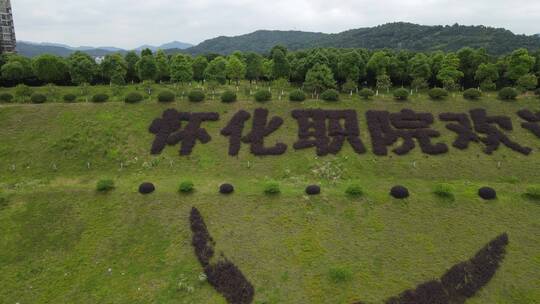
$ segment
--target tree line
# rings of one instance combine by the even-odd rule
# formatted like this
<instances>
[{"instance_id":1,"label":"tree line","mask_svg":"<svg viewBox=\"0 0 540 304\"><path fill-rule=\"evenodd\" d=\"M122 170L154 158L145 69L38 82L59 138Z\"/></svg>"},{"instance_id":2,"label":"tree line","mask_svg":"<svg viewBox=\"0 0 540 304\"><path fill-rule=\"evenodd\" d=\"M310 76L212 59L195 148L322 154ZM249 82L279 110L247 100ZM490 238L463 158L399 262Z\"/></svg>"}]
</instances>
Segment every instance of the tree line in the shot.
<instances>
[{"instance_id":1,"label":"tree line","mask_svg":"<svg viewBox=\"0 0 540 304\"><path fill-rule=\"evenodd\" d=\"M76 52L65 58L47 54L33 58L29 58L14 54L3 54L0 59L1 84L6 87L21 84L36 85L47 84L68 85L113 84L118 85L150 81L179 83L204 82L210 87L247 80L251 82L270 81L285 85L290 82L302 87L307 92L317 94L331 88L351 93L363 87L370 87L380 90L388 90L392 87L409 87L416 90L439 87L451 90L478 88L488 91L510 86L526 90L534 90L539 86L538 79L540 75L540 50L533 52L523 49L518 49L505 56L491 56L483 49L464 48L456 52L414 52L402 50L383 50L320 48L292 52L282 46L275 46L269 54L263 55L252 52L235 52L228 56L210 54L193 57L187 54L168 55L160 50L154 53L150 50L143 50L140 55L135 52L129 52L124 56L117 54L106 55L100 63L86 53Z\"/></svg>"}]
</instances>

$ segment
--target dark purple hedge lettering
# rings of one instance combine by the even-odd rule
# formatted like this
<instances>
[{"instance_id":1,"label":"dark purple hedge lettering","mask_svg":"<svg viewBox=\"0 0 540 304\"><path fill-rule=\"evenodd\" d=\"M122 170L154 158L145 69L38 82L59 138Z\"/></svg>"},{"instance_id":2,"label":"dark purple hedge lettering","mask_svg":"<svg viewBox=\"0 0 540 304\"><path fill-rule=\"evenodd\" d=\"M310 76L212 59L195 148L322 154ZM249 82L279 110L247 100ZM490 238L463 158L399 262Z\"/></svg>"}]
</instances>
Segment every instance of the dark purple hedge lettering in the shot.
<instances>
[{"instance_id":1,"label":"dark purple hedge lettering","mask_svg":"<svg viewBox=\"0 0 540 304\"><path fill-rule=\"evenodd\" d=\"M251 115L247 112L242 110L235 114L229 123L221 132L222 135L229 137L229 155L234 156L238 155L242 142L251 144L250 152L256 156L277 155L281 155L285 153L287 149L287 145L283 143L277 143L275 146L267 148L264 143L264 138L275 132L278 128L282 126L284 122L282 118L276 116L268 121L269 110L260 108L254 111L254 116L252 124L252 129L250 133L243 137L242 136L246 121L250 119Z\"/></svg>"},{"instance_id":2,"label":"dark purple hedge lettering","mask_svg":"<svg viewBox=\"0 0 540 304\"><path fill-rule=\"evenodd\" d=\"M204 121L215 121L219 120L219 114L214 112L204 113L193 113L179 112L173 109L168 109L163 113L162 117L153 121L150 127L149 131L157 136L153 142L151 154L160 154L167 144L175 145L181 142L180 155L190 155L198 139L203 144L210 142L211 137L205 129L200 127ZM187 122L185 129L181 129L183 120Z\"/></svg>"},{"instance_id":3,"label":"dark purple hedge lettering","mask_svg":"<svg viewBox=\"0 0 540 304\"><path fill-rule=\"evenodd\" d=\"M434 116L430 113L417 113L412 110L404 109L398 113L390 113L386 111L370 111L366 112L367 121L372 141L373 152L377 155L384 156L388 154L387 148L396 143L399 139L403 139L403 144L399 147L392 150L396 155L405 155L415 148L416 145L414 139L417 140L423 153L434 155L443 154L448 152L448 146L443 143L431 144L431 138L436 138L440 136L439 132L430 128L434 121Z\"/></svg>"},{"instance_id":4,"label":"dark purple hedge lettering","mask_svg":"<svg viewBox=\"0 0 540 304\"><path fill-rule=\"evenodd\" d=\"M527 155L531 153L532 149L521 145L509 139L501 129L505 131L513 131L512 123L510 118L506 116L487 116L486 109L474 109L469 112L472 123L465 113L442 113L439 118L444 121L453 121L458 123L447 124L448 129L457 133L458 137L453 146L462 150L468 148L469 142L480 142L485 145L484 152L489 155L498 149L501 143L513 150L522 154ZM484 135L479 137L478 133Z\"/></svg>"},{"instance_id":5,"label":"dark purple hedge lettering","mask_svg":"<svg viewBox=\"0 0 540 304\"><path fill-rule=\"evenodd\" d=\"M527 122L520 124L523 128L528 130L533 133L533 134L539 138L540 138L540 112L538 112L534 113L528 110L520 110L517 114L523 119L527 121Z\"/></svg>"},{"instance_id":6,"label":"dark purple hedge lettering","mask_svg":"<svg viewBox=\"0 0 540 304\"><path fill-rule=\"evenodd\" d=\"M362 154L366 152L365 146L360 139L360 133L356 111L352 110L331 110L313 109L311 110L294 110L291 115L298 121L299 129L298 133L299 139L293 146L297 150L316 147L318 156L325 156L329 154L337 154L342 148L346 139L357 154Z\"/></svg>"}]
</instances>

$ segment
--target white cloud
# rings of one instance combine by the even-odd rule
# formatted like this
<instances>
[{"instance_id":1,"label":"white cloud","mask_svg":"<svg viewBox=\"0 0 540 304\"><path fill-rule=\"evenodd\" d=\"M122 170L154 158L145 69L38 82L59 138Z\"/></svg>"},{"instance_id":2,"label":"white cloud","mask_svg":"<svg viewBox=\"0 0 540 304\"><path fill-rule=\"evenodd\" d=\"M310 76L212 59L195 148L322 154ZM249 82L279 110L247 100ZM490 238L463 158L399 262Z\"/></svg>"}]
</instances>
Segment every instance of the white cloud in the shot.
<instances>
[{"instance_id":1,"label":"white cloud","mask_svg":"<svg viewBox=\"0 0 540 304\"><path fill-rule=\"evenodd\" d=\"M515 0L510 3L506 0L454 0L386 0L382 1L348 0L279 0L267 1L233 0L224 1L210 0L63 0L12 0L17 37L22 40L55 42L76 45L135 47L145 43L159 44L173 40L195 43L221 35L240 35L259 29L300 30L324 32L338 32L354 28L379 25L387 22L402 21L431 25L456 23L504 27L516 33L540 33L540 25L537 20L540 15L540 1Z\"/></svg>"}]
</instances>

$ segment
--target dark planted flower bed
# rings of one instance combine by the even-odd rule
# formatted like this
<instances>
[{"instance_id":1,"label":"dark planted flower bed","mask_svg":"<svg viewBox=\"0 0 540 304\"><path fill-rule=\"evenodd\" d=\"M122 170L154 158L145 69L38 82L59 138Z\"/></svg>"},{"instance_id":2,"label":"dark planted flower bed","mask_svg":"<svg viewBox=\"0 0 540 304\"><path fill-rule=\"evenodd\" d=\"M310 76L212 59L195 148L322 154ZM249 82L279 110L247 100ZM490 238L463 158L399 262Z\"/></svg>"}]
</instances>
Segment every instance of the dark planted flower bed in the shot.
<instances>
[{"instance_id":1,"label":"dark planted flower bed","mask_svg":"<svg viewBox=\"0 0 540 304\"><path fill-rule=\"evenodd\" d=\"M154 192L155 191L155 187L152 183L146 182L144 183L142 183L139 187L139 193L144 194L149 194Z\"/></svg>"},{"instance_id":2,"label":"dark planted flower bed","mask_svg":"<svg viewBox=\"0 0 540 304\"><path fill-rule=\"evenodd\" d=\"M316 185L311 185L307 187L305 191L307 195L319 195L321 193L321 189L320 186Z\"/></svg>"},{"instance_id":3,"label":"dark planted flower bed","mask_svg":"<svg viewBox=\"0 0 540 304\"><path fill-rule=\"evenodd\" d=\"M497 198L497 194L496 192L493 188L487 187L482 187L484 188L479 189L478 194L482 199L487 200L493 200Z\"/></svg>"},{"instance_id":4,"label":"dark planted flower bed","mask_svg":"<svg viewBox=\"0 0 540 304\"><path fill-rule=\"evenodd\" d=\"M226 183L221 185L219 191L222 194L230 194L234 192L234 186Z\"/></svg>"},{"instance_id":5,"label":"dark planted flower bed","mask_svg":"<svg viewBox=\"0 0 540 304\"><path fill-rule=\"evenodd\" d=\"M392 188L390 192L391 196L397 199L404 199L409 197L409 192L407 188L402 186L396 186Z\"/></svg>"}]
</instances>

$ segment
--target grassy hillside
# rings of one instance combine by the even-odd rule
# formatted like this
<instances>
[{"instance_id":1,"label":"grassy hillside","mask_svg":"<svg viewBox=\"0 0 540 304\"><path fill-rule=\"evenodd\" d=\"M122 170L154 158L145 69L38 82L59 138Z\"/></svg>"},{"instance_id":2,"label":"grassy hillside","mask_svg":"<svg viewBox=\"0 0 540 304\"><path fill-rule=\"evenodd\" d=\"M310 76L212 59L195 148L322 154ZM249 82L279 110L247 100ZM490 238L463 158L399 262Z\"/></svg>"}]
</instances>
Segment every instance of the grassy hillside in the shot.
<instances>
[{"instance_id":1,"label":"grassy hillside","mask_svg":"<svg viewBox=\"0 0 540 304\"><path fill-rule=\"evenodd\" d=\"M5 201L0 208L0 303L225 303L224 299L199 277L202 271L193 251L188 218L193 205L200 210L217 245L243 272L255 287L255 303L351 303L358 300L376 303L427 280L440 277L449 267L474 255L482 246L502 232L508 232L510 239L507 256L492 282L468 303L538 303L540 299L540 203L522 195L529 186L540 184L540 140L521 128L515 112L522 108L539 110L538 99L526 98L508 104L490 97L473 103L457 98L435 103L419 96L406 103L398 103L385 96L368 102L346 99L335 104L311 100L300 104L277 100L262 105L246 100L226 105L213 100L195 104L184 101L163 105L152 100L133 105L116 102L102 104L64 103L0 105L0 190ZM370 141L363 113L369 109L384 109L395 112L405 108L429 112L466 111L474 107L487 108L490 114L511 115L515 126L512 138L535 149L528 158L503 147L491 157L480 152L480 145L473 145L466 151L452 150L443 156L426 156L417 149L406 156L377 157L370 152L358 156L347 143L338 156L316 157L314 150L293 151L292 145L297 139L297 127L290 110L310 107L358 109L363 142L370 148ZM238 109L252 110L262 106L285 119L284 126L265 140L270 144L278 140L289 144L289 150L284 156L256 157L249 154L249 146L243 145L239 157L227 157L228 141L218 133ZM153 135L148 132L149 124L166 109L171 107L184 111L215 111L221 114L220 122L204 123L213 140L205 145L198 143L190 157L179 157L177 147L168 147L160 157L149 154ZM456 200L440 199L431 192L442 181L453 186ZM411 192L411 198L401 201L391 199L387 192L395 184L404 184ZM478 188L487 185L496 188L500 198L489 203L476 196ZM104 178L114 179L117 188L106 194L95 192L96 181ZM345 188L353 181L360 183L366 193L361 199L345 196ZM263 184L269 180L279 181L282 191L279 196L263 195ZM153 195L143 196L137 193L138 184L145 181L153 182L157 189ZM178 194L178 184L184 180L192 180L197 188L193 194ZM217 188L223 182L234 183L237 192L230 196L218 195ZM322 185L321 196L308 197L303 194L305 186L313 183ZM449 144L456 136L437 121L435 128L441 131L443 140Z\"/></svg>"}]
</instances>

